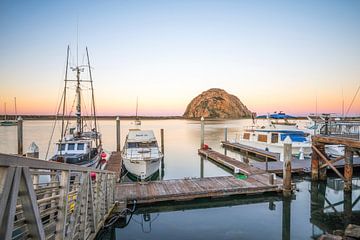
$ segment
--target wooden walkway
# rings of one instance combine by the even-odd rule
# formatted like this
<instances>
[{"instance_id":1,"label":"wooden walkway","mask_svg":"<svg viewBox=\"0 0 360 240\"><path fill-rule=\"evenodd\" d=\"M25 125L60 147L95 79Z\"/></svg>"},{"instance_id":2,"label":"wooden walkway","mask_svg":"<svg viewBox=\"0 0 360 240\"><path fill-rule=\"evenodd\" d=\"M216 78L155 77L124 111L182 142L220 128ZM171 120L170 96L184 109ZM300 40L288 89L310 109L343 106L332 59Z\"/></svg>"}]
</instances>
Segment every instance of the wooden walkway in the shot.
<instances>
[{"instance_id":1,"label":"wooden walkway","mask_svg":"<svg viewBox=\"0 0 360 240\"><path fill-rule=\"evenodd\" d=\"M168 180L139 183L123 183L115 185L115 201L131 203L134 199L139 203L151 203L176 200L177 201L192 200L198 198L215 197L219 197L235 195L239 195L254 194L268 192L278 192L282 191L282 179L275 179L274 184L270 184L268 174L251 175L246 179L238 179L232 176L203 178L185 179Z\"/></svg>"},{"instance_id":2,"label":"wooden walkway","mask_svg":"<svg viewBox=\"0 0 360 240\"><path fill-rule=\"evenodd\" d=\"M249 165L240 161L220 153L210 149L199 149L198 152L201 155L205 156L205 157L214 161L222 165L231 169L236 173L241 173L248 176L256 174L262 174L266 173L266 171Z\"/></svg>"},{"instance_id":3,"label":"wooden walkway","mask_svg":"<svg viewBox=\"0 0 360 240\"><path fill-rule=\"evenodd\" d=\"M228 141L222 141L221 143L224 147L232 149L239 151L242 151L248 154L252 154L258 156L260 156L277 161L281 160L280 159L280 154L267 151L253 147L248 146L243 144L237 143L231 143Z\"/></svg>"},{"instance_id":4,"label":"wooden walkway","mask_svg":"<svg viewBox=\"0 0 360 240\"><path fill-rule=\"evenodd\" d=\"M116 173L118 178L120 178L122 167L123 162L122 164L121 152L114 152L116 151L112 152L110 157L108 161L106 166L105 167L106 170L111 171Z\"/></svg>"}]
</instances>

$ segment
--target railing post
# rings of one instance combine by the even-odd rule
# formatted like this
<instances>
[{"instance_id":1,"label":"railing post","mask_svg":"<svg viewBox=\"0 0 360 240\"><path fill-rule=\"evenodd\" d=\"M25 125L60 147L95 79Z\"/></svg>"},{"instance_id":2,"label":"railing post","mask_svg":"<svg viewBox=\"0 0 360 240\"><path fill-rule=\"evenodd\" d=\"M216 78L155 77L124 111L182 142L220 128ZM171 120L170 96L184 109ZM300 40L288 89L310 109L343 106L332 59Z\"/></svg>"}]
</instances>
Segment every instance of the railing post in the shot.
<instances>
[{"instance_id":1,"label":"railing post","mask_svg":"<svg viewBox=\"0 0 360 240\"><path fill-rule=\"evenodd\" d=\"M18 148L18 153L19 155L23 155L23 120L21 116L19 116L17 126L17 132Z\"/></svg>"},{"instance_id":2,"label":"railing post","mask_svg":"<svg viewBox=\"0 0 360 240\"><path fill-rule=\"evenodd\" d=\"M164 155L164 129L160 129L161 141L161 151Z\"/></svg>"},{"instance_id":3,"label":"railing post","mask_svg":"<svg viewBox=\"0 0 360 240\"><path fill-rule=\"evenodd\" d=\"M204 146L204 127L205 129L204 124L204 117L201 117L201 139L200 148L202 149Z\"/></svg>"},{"instance_id":4,"label":"railing post","mask_svg":"<svg viewBox=\"0 0 360 240\"><path fill-rule=\"evenodd\" d=\"M291 182L291 174L292 168L291 170L292 151L292 143L290 137L286 137L285 141L284 142L284 156L283 175L283 195L286 196L290 196L291 194L292 189Z\"/></svg>"},{"instance_id":5,"label":"railing post","mask_svg":"<svg viewBox=\"0 0 360 240\"><path fill-rule=\"evenodd\" d=\"M227 138L228 133L228 129L226 126L224 129L224 141L227 142L227 140L228 136Z\"/></svg>"},{"instance_id":6,"label":"railing post","mask_svg":"<svg viewBox=\"0 0 360 240\"><path fill-rule=\"evenodd\" d=\"M56 233L55 238L57 240L65 239L66 233L67 215L68 197L69 199L68 192L69 194L70 176L70 172L68 171L62 171L61 174L59 195L60 195L59 199L59 203L58 207L59 209L57 217L56 229Z\"/></svg>"},{"instance_id":7,"label":"railing post","mask_svg":"<svg viewBox=\"0 0 360 240\"><path fill-rule=\"evenodd\" d=\"M121 147L120 140L121 142L120 133L120 119L118 116L116 119L116 151L119 152L120 152Z\"/></svg>"}]
</instances>

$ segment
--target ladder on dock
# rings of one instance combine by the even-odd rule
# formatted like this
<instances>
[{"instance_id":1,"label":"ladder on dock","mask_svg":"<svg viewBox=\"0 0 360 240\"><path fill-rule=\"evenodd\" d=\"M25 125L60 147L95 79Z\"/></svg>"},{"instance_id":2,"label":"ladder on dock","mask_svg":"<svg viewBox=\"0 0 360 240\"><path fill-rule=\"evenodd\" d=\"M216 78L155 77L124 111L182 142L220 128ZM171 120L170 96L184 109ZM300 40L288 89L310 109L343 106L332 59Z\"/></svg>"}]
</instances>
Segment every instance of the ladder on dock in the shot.
<instances>
[{"instance_id":1,"label":"ladder on dock","mask_svg":"<svg viewBox=\"0 0 360 240\"><path fill-rule=\"evenodd\" d=\"M116 177L114 172L84 167L70 164L58 163L12 155L0 154L0 233L1 239L71 239L94 239L109 214L115 206L113 189Z\"/></svg>"}]
</instances>

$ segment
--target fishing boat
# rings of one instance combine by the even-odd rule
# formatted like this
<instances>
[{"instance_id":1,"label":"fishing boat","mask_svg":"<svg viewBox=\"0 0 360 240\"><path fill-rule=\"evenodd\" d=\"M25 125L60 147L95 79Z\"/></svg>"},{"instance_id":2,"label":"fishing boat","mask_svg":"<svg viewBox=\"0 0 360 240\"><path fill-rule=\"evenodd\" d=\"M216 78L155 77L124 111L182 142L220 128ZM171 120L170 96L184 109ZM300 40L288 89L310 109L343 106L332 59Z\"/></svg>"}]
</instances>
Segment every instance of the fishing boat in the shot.
<instances>
[{"instance_id":1,"label":"fishing boat","mask_svg":"<svg viewBox=\"0 0 360 240\"><path fill-rule=\"evenodd\" d=\"M7 119L6 103L4 103L4 120L0 121L0 126L16 126L17 124L17 116L16 101L16 97L14 98L15 104L15 116L14 120L11 120Z\"/></svg>"},{"instance_id":2,"label":"fishing boat","mask_svg":"<svg viewBox=\"0 0 360 240\"><path fill-rule=\"evenodd\" d=\"M61 105L62 109L62 119L60 140L56 144L54 156L49 159L52 161L56 161L90 167L100 167L100 163L102 150L101 135L98 130L95 107L94 93L90 62L88 51L86 47L87 61L87 65L76 66L69 69L69 46L67 52L67 59L65 75L63 96ZM68 119L72 116L69 114L66 120L66 106L67 102L66 98L67 94L67 89L71 87L70 84L75 82L75 98L76 106L75 113L76 123L75 127L70 127ZM82 104L82 86L89 83L91 92L91 110L90 123L86 121L89 120L82 115ZM75 74L76 80L68 79L68 70L72 70ZM88 70L88 75L89 79L84 80L79 76L86 70ZM71 108L70 114L73 111Z\"/></svg>"},{"instance_id":3,"label":"fishing boat","mask_svg":"<svg viewBox=\"0 0 360 240\"><path fill-rule=\"evenodd\" d=\"M280 160L283 160L283 149L284 143L286 138L290 138L292 142L292 154L300 159L310 156L311 152L311 143L310 134L300 130L296 122L292 122L289 120L295 117L286 114L282 112L268 115L257 116L257 119L267 119L267 123L263 125L257 125L255 119L252 126L245 128L240 136L240 140L235 140L235 142L245 145L253 147L271 152L280 153Z\"/></svg>"},{"instance_id":4,"label":"fishing boat","mask_svg":"<svg viewBox=\"0 0 360 240\"><path fill-rule=\"evenodd\" d=\"M160 161L163 157L163 155L159 149L158 144L153 131L151 130L130 129L125 141L125 142L121 156L125 167L130 174L134 175L136 179L142 180L146 180L152 177L159 169Z\"/></svg>"},{"instance_id":5,"label":"fishing boat","mask_svg":"<svg viewBox=\"0 0 360 240\"><path fill-rule=\"evenodd\" d=\"M349 138L360 139L360 122L356 121L350 121L340 117L332 116L329 114L322 114L320 115L310 115L307 117L309 121L307 125L305 126L304 131L308 132L312 136L320 134L322 135L326 135L339 136ZM345 145L335 144L333 145L325 145L325 151L328 156L331 157L343 156L345 152Z\"/></svg>"}]
</instances>

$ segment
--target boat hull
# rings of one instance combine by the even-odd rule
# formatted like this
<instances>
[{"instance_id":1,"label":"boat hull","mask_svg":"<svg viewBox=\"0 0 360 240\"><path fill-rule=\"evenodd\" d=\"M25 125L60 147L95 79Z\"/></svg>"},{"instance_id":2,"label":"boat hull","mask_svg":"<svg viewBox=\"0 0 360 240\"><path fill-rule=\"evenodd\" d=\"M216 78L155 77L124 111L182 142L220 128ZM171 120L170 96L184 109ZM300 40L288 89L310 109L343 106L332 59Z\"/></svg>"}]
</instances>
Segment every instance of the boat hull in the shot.
<instances>
[{"instance_id":1,"label":"boat hull","mask_svg":"<svg viewBox=\"0 0 360 240\"><path fill-rule=\"evenodd\" d=\"M125 168L133 175L137 177L138 179L142 180L146 180L159 170L161 157L154 158L143 160L145 159L133 160L123 155L122 157Z\"/></svg>"},{"instance_id":2,"label":"boat hull","mask_svg":"<svg viewBox=\"0 0 360 240\"><path fill-rule=\"evenodd\" d=\"M258 142L244 140L240 140L239 143L245 145L263 150L265 150L270 152L279 153L282 157L284 149L282 144L273 144ZM311 147L311 143L299 143L296 142L292 143L292 155L299 156L302 152L305 157L306 157L310 156L312 152Z\"/></svg>"}]
</instances>

